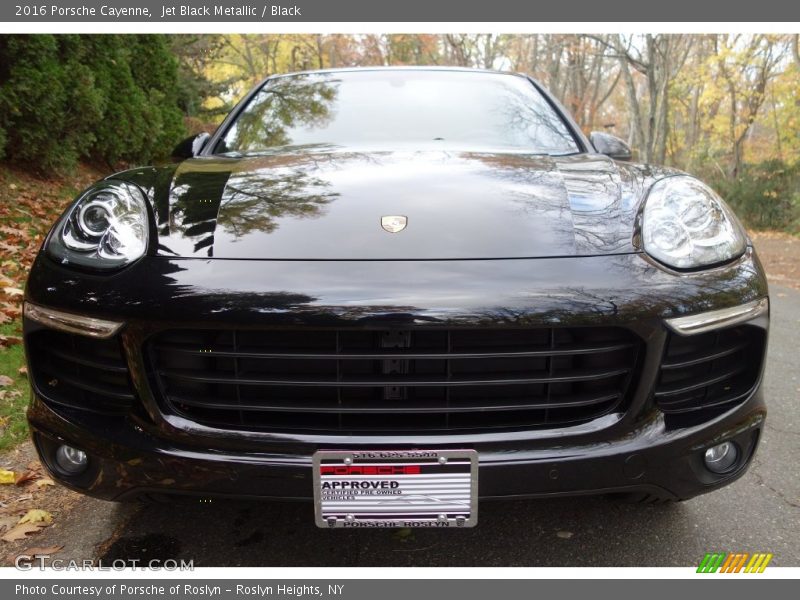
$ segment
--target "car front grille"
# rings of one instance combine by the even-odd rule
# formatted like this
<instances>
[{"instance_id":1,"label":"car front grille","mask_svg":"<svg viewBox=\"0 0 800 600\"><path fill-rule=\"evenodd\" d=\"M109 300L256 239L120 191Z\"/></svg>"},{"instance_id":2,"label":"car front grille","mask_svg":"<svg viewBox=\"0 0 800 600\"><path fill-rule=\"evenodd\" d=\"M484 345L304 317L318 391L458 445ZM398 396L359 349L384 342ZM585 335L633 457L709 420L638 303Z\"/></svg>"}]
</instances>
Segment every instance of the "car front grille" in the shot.
<instances>
[{"instance_id":1,"label":"car front grille","mask_svg":"<svg viewBox=\"0 0 800 600\"><path fill-rule=\"evenodd\" d=\"M32 379L46 401L52 404L107 414L122 414L129 411L135 398L119 339L102 340L53 330L33 331L28 337L28 348Z\"/></svg>"},{"instance_id":2,"label":"car front grille","mask_svg":"<svg viewBox=\"0 0 800 600\"><path fill-rule=\"evenodd\" d=\"M766 339L764 330L752 326L744 325L702 334L687 336L671 334L667 343L655 396L659 409L668 414L687 413L712 409L723 409L745 398L757 383L764 353Z\"/></svg>"},{"instance_id":3,"label":"car front grille","mask_svg":"<svg viewBox=\"0 0 800 600\"><path fill-rule=\"evenodd\" d=\"M634 334L623 328L431 329L358 329L172 330L157 335L148 345L151 372L167 411L213 428L279 431L315 431L320 433L474 431L567 426L587 421L622 408L635 377L643 343Z\"/></svg>"}]
</instances>

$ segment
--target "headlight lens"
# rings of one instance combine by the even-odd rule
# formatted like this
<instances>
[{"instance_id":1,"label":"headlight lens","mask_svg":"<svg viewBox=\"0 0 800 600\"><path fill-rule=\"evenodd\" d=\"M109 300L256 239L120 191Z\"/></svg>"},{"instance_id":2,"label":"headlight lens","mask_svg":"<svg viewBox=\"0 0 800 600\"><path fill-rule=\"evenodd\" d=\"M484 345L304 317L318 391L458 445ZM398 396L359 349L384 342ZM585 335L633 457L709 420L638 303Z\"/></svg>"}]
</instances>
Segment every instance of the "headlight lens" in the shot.
<instances>
[{"instance_id":1,"label":"headlight lens","mask_svg":"<svg viewBox=\"0 0 800 600\"><path fill-rule=\"evenodd\" d=\"M657 260L669 266L680 269L692 269L724 262L740 256L744 252L746 245L745 235L735 216L718 195L699 180L686 176L674 176L659 180L650 189L644 208L642 227L642 237L645 252Z\"/></svg>"},{"instance_id":2,"label":"headlight lens","mask_svg":"<svg viewBox=\"0 0 800 600\"><path fill-rule=\"evenodd\" d=\"M56 227L50 240L47 251L52 257L61 262L103 269L119 268L136 260L146 253L149 234L149 225L146 199L142 191L132 183L117 181L105 181L91 188L67 212Z\"/></svg>"}]
</instances>

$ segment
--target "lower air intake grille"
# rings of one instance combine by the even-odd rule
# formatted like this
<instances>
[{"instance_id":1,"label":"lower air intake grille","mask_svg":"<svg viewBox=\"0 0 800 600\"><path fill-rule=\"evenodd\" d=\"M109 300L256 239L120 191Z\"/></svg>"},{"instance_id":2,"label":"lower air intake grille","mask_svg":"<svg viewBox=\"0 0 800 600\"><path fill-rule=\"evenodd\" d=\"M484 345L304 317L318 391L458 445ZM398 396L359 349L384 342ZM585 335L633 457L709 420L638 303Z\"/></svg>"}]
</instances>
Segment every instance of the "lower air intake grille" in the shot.
<instances>
[{"instance_id":1,"label":"lower air intake grille","mask_svg":"<svg viewBox=\"0 0 800 600\"><path fill-rule=\"evenodd\" d=\"M659 407L667 414L683 413L730 405L742 400L754 387L758 378L764 353L765 331L756 327L745 325L697 335L685 336L670 334L655 395Z\"/></svg>"},{"instance_id":2,"label":"lower air intake grille","mask_svg":"<svg viewBox=\"0 0 800 600\"><path fill-rule=\"evenodd\" d=\"M59 405L102 413L121 414L127 412L135 398L129 378L119 339L102 340L51 330L33 331L28 337L28 350L33 380L46 401Z\"/></svg>"},{"instance_id":3,"label":"lower air intake grille","mask_svg":"<svg viewBox=\"0 0 800 600\"><path fill-rule=\"evenodd\" d=\"M167 410L201 424L218 428L278 431L355 432L413 432L514 429L562 426L581 423L622 408L635 373L642 342L628 330L617 328L573 328L509 329L387 330L179 330L161 333L149 345L151 368Z\"/></svg>"}]
</instances>

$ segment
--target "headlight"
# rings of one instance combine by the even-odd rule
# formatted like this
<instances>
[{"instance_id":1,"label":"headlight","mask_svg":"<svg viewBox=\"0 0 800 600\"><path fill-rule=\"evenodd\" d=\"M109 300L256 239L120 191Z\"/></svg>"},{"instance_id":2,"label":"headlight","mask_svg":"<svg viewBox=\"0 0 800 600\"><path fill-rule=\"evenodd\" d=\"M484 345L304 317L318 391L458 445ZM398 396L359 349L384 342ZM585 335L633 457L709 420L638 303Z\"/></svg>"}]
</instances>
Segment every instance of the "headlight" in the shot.
<instances>
[{"instance_id":1,"label":"headlight","mask_svg":"<svg viewBox=\"0 0 800 600\"><path fill-rule=\"evenodd\" d=\"M49 255L60 262L102 269L121 268L143 256L147 248L149 228L147 201L142 191L133 184L119 181L106 181L89 188L62 218L51 235L47 250Z\"/></svg>"},{"instance_id":2,"label":"headlight","mask_svg":"<svg viewBox=\"0 0 800 600\"><path fill-rule=\"evenodd\" d=\"M657 260L669 266L680 269L689 269L707 266L728 261L741 255L746 249L746 237L736 218L719 196L700 181L688 176L672 176L657 181L649 191L644 208L642 227L642 239L645 252Z\"/></svg>"}]
</instances>

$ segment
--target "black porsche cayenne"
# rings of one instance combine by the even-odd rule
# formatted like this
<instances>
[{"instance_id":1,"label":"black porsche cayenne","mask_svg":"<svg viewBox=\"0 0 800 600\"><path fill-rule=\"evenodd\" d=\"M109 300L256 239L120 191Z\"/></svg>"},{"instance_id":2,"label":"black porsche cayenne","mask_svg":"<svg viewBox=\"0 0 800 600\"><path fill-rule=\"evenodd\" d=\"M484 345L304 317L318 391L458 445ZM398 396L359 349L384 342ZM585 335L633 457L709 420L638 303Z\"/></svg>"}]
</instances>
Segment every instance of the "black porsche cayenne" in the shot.
<instances>
[{"instance_id":1,"label":"black porsche cayenne","mask_svg":"<svg viewBox=\"0 0 800 600\"><path fill-rule=\"evenodd\" d=\"M766 279L750 241L727 205L701 181L673 169L632 163L625 143L602 132L586 136L547 91L526 76L462 69L378 68L322 71L270 77L244 98L213 135L200 134L176 147L174 164L118 172L84 191L55 224L32 269L26 290L25 337L33 395L28 415L37 450L52 476L73 489L106 499L221 496L313 499L315 522L322 527L426 526L467 527L477 523L477 498L612 493L646 501L686 499L730 483L744 473L754 454L766 413L760 387L766 348L769 304Z\"/></svg>"}]
</instances>

